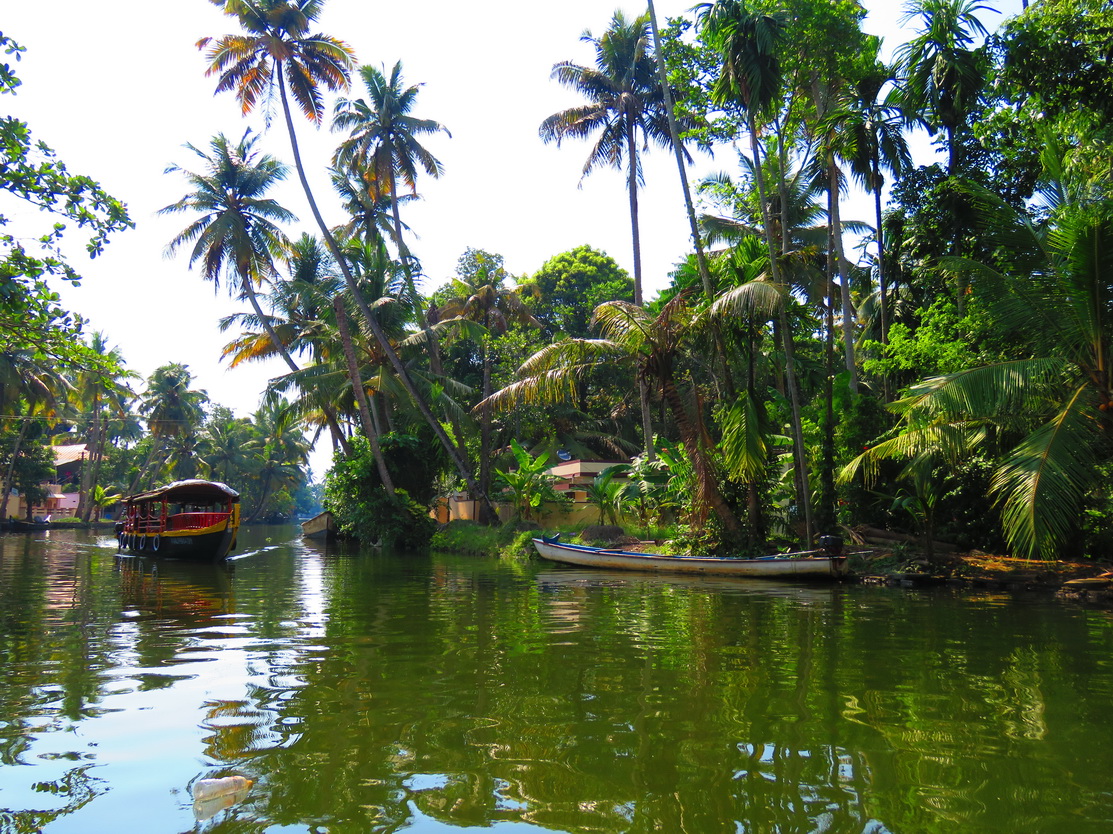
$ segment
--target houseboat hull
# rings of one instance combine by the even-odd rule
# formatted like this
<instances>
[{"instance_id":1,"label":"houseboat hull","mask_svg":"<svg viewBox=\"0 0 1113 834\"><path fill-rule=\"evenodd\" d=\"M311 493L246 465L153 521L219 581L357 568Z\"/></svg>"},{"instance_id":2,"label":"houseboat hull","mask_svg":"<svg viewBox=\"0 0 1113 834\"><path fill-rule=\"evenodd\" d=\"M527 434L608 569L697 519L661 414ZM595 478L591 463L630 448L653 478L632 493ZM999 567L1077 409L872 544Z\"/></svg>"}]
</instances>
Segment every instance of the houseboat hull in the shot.
<instances>
[{"instance_id":1,"label":"houseboat hull","mask_svg":"<svg viewBox=\"0 0 1113 834\"><path fill-rule=\"evenodd\" d=\"M196 560L213 561L225 559L236 547L236 531L225 529L210 531L170 531L160 534L138 534L131 537L126 541L121 541L120 550L138 555Z\"/></svg>"},{"instance_id":2,"label":"houseboat hull","mask_svg":"<svg viewBox=\"0 0 1113 834\"><path fill-rule=\"evenodd\" d=\"M565 544L543 537L532 539L538 554L544 558L556 562L584 567L638 571L720 575L742 577L788 579L795 578L830 579L844 575L846 571L846 556L825 554L820 551L772 556L753 559L735 558L674 556Z\"/></svg>"}]
</instances>

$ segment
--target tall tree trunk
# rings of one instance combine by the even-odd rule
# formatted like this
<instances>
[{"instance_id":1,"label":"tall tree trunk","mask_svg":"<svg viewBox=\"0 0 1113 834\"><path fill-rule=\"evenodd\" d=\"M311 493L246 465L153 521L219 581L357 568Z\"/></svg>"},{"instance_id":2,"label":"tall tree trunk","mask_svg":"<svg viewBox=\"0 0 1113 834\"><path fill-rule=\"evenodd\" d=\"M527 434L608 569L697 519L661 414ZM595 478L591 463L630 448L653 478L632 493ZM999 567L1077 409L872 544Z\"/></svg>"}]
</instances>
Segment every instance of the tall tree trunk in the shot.
<instances>
[{"instance_id":1,"label":"tall tree trunk","mask_svg":"<svg viewBox=\"0 0 1113 834\"><path fill-rule=\"evenodd\" d=\"M637 186L637 147L633 121L626 120L626 135L628 155L628 188L633 252L634 274L634 302L638 307L643 306L642 271ZM638 376L639 404L644 447L646 456L649 461L655 460L652 419L647 382Z\"/></svg>"},{"instance_id":2,"label":"tall tree trunk","mask_svg":"<svg viewBox=\"0 0 1113 834\"><path fill-rule=\"evenodd\" d=\"M771 274L775 284L785 289L786 298L779 311L781 341L785 359L785 382L791 407L793 439L793 451L798 503L803 514L805 543L810 546L813 534L811 503L806 454L802 429L801 406L795 367L794 347L787 311L790 294L781 277L776 246L774 242L770 212L766 197L766 190L755 121L747 109L747 127L749 131L756 183L758 187Z\"/></svg>"},{"instance_id":3,"label":"tall tree trunk","mask_svg":"<svg viewBox=\"0 0 1113 834\"><path fill-rule=\"evenodd\" d=\"M635 131L635 127L631 119L626 119L626 136L628 155L628 171L627 180L630 218L631 226L634 274L634 303L639 307L643 305L642 266L641 255L637 185L637 147Z\"/></svg>"},{"instance_id":4,"label":"tall tree trunk","mask_svg":"<svg viewBox=\"0 0 1113 834\"><path fill-rule=\"evenodd\" d=\"M834 480L835 456L834 443L835 425L834 402L835 351L834 336L835 324L834 320L833 275L835 271L834 261L837 256L833 240L834 230L829 223L828 234L828 259L825 299L825 339L824 424L821 445L821 463L819 477L820 494L816 514L816 523L819 531L830 531L834 529L835 519L835 487Z\"/></svg>"},{"instance_id":5,"label":"tall tree trunk","mask_svg":"<svg viewBox=\"0 0 1113 834\"><path fill-rule=\"evenodd\" d=\"M697 258L697 264L705 295L709 303L714 300L714 291L695 212L687 177L682 145L676 123L673 97L667 73L653 0L649 0L648 5L651 27L654 39L655 55L670 134L670 138L677 164L691 235Z\"/></svg>"},{"instance_id":6,"label":"tall tree trunk","mask_svg":"<svg viewBox=\"0 0 1113 834\"><path fill-rule=\"evenodd\" d=\"M339 266L347 286L357 304L365 324L374 337L425 420L449 455L458 472L468 485L489 508L492 513L497 515L488 495L482 493L469 467L414 384L411 376L371 311L351 272L350 268L333 235L321 215L305 174L283 79L281 72L277 72L281 100L297 172L311 210L328 248Z\"/></svg>"},{"instance_id":7,"label":"tall tree trunk","mask_svg":"<svg viewBox=\"0 0 1113 834\"><path fill-rule=\"evenodd\" d=\"M20 431L13 446L12 454L5 475L2 492L0 496L0 511L6 512L8 502L14 482L14 472L16 461L21 450L30 422L30 413L22 422Z\"/></svg>"},{"instance_id":8,"label":"tall tree trunk","mask_svg":"<svg viewBox=\"0 0 1113 834\"><path fill-rule=\"evenodd\" d=\"M480 417L480 462L479 481L482 491L489 492L491 484L492 442L492 416L490 406L487 402L492 393L492 362L487 338L484 338L482 346L483 376L482 384L483 402ZM493 523L497 521L497 517L489 519L483 518L484 523Z\"/></svg>"},{"instance_id":9,"label":"tall tree trunk","mask_svg":"<svg viewBox=\"0 0 1113 834\"><path fill-rule=\"evenodd\" d=\"M280 340L269 319L263 312L254 289L253 283L248 275L241 274L241 285L244 293L248 298L251 306L268 336L275 350L292 372L297 373L300 369L289 353L285 346ZM338 439L347 452L351 449L342 438L334 409L320 397L319 402L334 439Z\"/></svg>"},{"instance_id":10,"label":"tall tree trunk","mask_svg":"<svg viewBox=\"0 0 1113 834\"><path fill-rule=\"evenodd\" d=\"M101 416L101 405L99 397L95 392L90 406L93 410L93 420L86 438L86 453L82 455L81 475L79 485L79 498L76 517L87 523L91 512L90 498L93 469L93 450L96 446Z\"/></svg>"},{"instance_id":11,"label":"tall tree trunk","mask_svg":"<svg viewBox=\"0 0 1113 834\"><path fill-rule=\"evenodd\" d=\"M858 393L858 383L855 358L854 335L854 322L855 318L844 254L839 199L840 190L839 186L838 167L830 157L828 167L828 203L829 223L835 258L835 271L839 275L840 293L842 311L841 324L844 343L844 352L846 368L849 375L849 388L854 393Z\"/></svg>"},{"instance_id":12,"label":"tall tree trunk","mask_svg":"<svg viewBox=\"0 0 1113 834\"><path fill-rule=\"evenodd\" d=\"M371 414L366 391L362 382L348 324L347 314L341 296L337 294L332 302L348 370L349 377L353 380L354 394L357 401L365 435L368 439L380 478L387 493L392 497L396 492L382 453L376 428Z\"/></svg>"},{"instance_id":13,"label":"tall tree trunk","mask_svg":"<svg viewBox=\"0 0 1113 834\"><path fill-rule=\"evenodd\" d=\"M425 336L431 371L437 379L444 379L445 375L437 337L426 314L422 298L418 292L412 275L412 256L402 235L396 179L392 170L389 183L393 224L393 235L407 285L419 324ZM461 458L467 459L466 446L462 427L455 412L450 412L449 418L458 452ZM485 495L489 486L484 486L481 477L480 482L481 489Z\"/></svg>"},{"instance_id":14,"label":"tall tree trunk","mask_svg":"<svg viewBox=\"0 0 1113 834\"><path fill-rule=\"evenodd\" d=\"M682 441L692 463L695 479L697 505L701 506L705 513L708 507L714 512L728 534L735 538L742 536L742 528L737 518L719 490L716 477L699 432L693 424L673 381L669 379L661 379L662 397L667 404L681 434Z\"/></svg>"},{"instance_id":15,"label":"tall tree trunk","mask_svg":"<svg viewBox=\"0 0 1113 834\"><path fill-rule=\"evenodd\" d=\"M158 437L151 436L152 443L151 448L147 458L141 467L137 472L135 477L129 487L129 494L136 494L140 485L147 474L157 452L161 451L161 444Z\"/></svg>"},{"instance_id":16,"label":"tall tree trunk","mask_svg":"<svg viewBox=\"0 0 1113 834\"><path fill-rule=\"evenodd\" d=\"M872 187L875 207L878 279L880 306L880 341L883 347L888 344L889 317L890 317L885 256L882 205L882 194L883 180L880 170L879 151L874 147L871 160ZM892 400L889 377L886 372L882 378L884 402L888 402Z\"/></svg>"},{"instance_id":17,"label":"tall tree trunk","mask_svg":"<svg viewBox=\"0 0 1113 834\"><path fill-rule=\"evenodd\" d=\"M654 51L672 147L677 165L691 235L704 294L709 305L715 300L715 292L689 187L683 149L676 122L674 101L669 81L653 0L647 0L651 27L654 40ZM717 323L714 327L715 341L721 364L727 399L734 400L734 385L726 350L720 328Z\"/></svg>"},{"instance_id":18,"label":"tall tree trunk","mask_svg":"<svg viewBox=\"0 0 1113 834\"><path fill-rule=\"evenodd\" d=\"M97 440L96 448L93 455L92 464L93 469L90 486L90 495L94 495L100 483L100 474L103 461L105 448L107 441L107 421L102 421ZM88 514L94 509L96 510L96 520L99 521L102 507L94 506L91 499L87 499L88 508L83 521L89 522Z\"/></svg>"}]
</instances>

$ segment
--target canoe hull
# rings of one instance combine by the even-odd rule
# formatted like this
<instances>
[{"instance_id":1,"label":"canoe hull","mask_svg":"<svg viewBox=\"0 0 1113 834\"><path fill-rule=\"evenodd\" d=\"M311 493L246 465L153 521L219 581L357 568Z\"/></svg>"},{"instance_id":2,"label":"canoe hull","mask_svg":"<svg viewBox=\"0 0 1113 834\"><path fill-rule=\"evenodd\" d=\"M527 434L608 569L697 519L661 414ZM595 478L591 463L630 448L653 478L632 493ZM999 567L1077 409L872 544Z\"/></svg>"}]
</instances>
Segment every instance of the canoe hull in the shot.
<instances>
[{"instance_id":1,"label":"canoe hull","mask_svg":"<svg viewBox=\"0 0 1113 834\"><path fill-rule=\"evenodd\" d=\"M337 532L334 519L330 511L325 511L302 523L302 533L305 538L329 540L336 538Z\"/></svg>"},{"instance_id":2,"label":"canoe hull","mask_svg":"<svg viewBox=\"0 0 1113 834\"><path fill-rule=\"evenodd\" d=\"M846 556L827 556L820 552L753 559L673 556L571 545L535 538L533 542L539 555L551 561L586 567L640 571L720 575L760 578L836 578L846 573Z\"/></svg>"}]
</instances>

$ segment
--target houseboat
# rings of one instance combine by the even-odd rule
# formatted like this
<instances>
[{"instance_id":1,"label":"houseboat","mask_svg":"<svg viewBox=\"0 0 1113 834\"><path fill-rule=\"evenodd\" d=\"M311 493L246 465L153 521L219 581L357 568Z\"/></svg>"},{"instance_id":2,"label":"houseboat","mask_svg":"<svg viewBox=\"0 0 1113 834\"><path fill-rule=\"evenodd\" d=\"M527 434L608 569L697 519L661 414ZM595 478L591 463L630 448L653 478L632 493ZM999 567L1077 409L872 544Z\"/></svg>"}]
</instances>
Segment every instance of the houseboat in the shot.
<instances>
[{"instance_id":1,"label":"houseboat","mask_svg":"<svg viewBox=\"0 0 1113 834\"><path fill-rule=\"evenodd\" d=\"M116 531L120 550L137 554L187 559L215 561L225 559L235 547L240 520L240 494L223 483L193 479L174 482L158 489L125 498Z\"/></svg>"}]
</instances>

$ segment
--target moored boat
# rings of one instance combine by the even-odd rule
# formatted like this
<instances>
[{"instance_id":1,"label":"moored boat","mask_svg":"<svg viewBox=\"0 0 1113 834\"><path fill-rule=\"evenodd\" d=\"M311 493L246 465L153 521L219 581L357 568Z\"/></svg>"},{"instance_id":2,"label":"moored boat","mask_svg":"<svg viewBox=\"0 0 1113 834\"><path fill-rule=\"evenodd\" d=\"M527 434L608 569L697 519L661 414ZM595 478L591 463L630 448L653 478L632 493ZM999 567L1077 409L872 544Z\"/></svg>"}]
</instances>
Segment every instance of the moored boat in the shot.
<instances>
[{"instance_id":1,"label":"moored boat","mask_svg":"<svg viewBox=\"0 0 1113 834\"><path fill-rule=\"evenodd\" d=\"M224 559L235 548L240 518L240 494L223 483L194 479L175 482L154 490L125 498L121 520L117 525L117 538L121 549L138 554L213 561Z\"/></svg>"},{"instance_id":2,"label":"moored boat","mask_svg":"<svg viewBox=\"0 0 1113 834\"><path fill-rule=\"evenodd\" d=\"M563 543L554 538L543 537L532 539L539 556L552 561L586 567L643 571L725 575L741 577L793 578L835 578L846 573L846 555L822 550L782 554L753 558L676 556Z\"/></svg>"},{"instance_id":3,"label":"moored boat","mask_svg":"<svg viewBox=\"0 0 1113 834\"><path fill-rule=\"evenodd\" d=\"M302 523L302 535L307 538L329 540L336 539L337 529L331 512L326 510Z\"/></svg>"}]
</instances>

